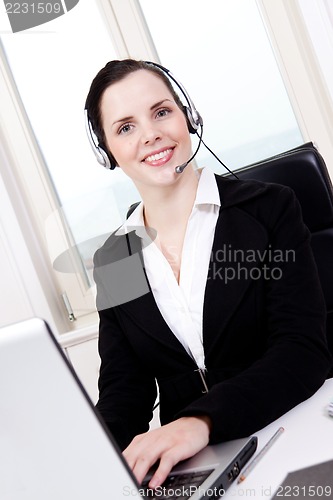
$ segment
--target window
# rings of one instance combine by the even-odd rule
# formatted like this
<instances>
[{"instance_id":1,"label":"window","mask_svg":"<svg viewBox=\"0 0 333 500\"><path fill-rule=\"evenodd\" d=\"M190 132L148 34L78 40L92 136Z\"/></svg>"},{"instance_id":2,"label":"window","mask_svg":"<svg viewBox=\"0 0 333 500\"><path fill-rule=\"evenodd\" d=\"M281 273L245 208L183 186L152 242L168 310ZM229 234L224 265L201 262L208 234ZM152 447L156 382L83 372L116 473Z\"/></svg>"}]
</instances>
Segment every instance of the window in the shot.
<instances>
[{"instance_id":1,"label":"window","mask_svg":"<svg viewBox=\"0 0 333 500\"><path fill-rule=\"evenodd\" d=\"M182 81L202 116L204 121L204 140L230 168L236 168L270 156L301 144L303 140L295 117L255 0L211 0L204 2L198 0L184 1L170 0L167 7L163 12L163 29L161 29L161 16L159 3L153 0L140 0L141 5L161 61L169 69ZM211 165L216 172L225 171L202 146L196 162L200 165Z\"/></svg>"}]
</instances>

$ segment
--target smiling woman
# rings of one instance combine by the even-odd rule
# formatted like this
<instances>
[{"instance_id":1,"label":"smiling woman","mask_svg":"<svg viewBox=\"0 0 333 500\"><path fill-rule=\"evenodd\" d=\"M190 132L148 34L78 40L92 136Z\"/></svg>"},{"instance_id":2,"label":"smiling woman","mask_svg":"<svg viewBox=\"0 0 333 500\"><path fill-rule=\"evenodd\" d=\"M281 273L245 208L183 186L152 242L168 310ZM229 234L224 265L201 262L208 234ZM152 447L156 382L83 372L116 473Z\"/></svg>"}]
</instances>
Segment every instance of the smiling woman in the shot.
<instances>
[{"instance_id":1,"label":"smiling woman","mask_svg":"<svg viewBox=\"0 0 333 500\"><path fill-rule=\"evenodd\" d=\"M96 74L86 100L86 111L100 151L129 176L140 192L142 200L122 226L112 234L94 256L94 276L97 287L97 305L100 319L99 348L101 359L98 408L140 483L152 465L159 463L148 485L153 488L161 485L174 464L195 454L208 444L243 437L263 427L313 393L323 382L330 369L331 358L326 346L324 301L310 246L310 235L302 220L300 208L292 191L276 184L230 179L215 175L209 168L195 168L191 160L190 126L186 110L170 92L166 69L156 69L151 63L127 59L111 61ZM147 432L156 396L156 380L159 389L161 427ZM226 267L234 272L232 276L217 271L221 249L232 248L226 259ZM293 255L293 259L275 259L276 255ZM178 174L177 167L185 162L189 165ZM236 272L241 264L245 271Z\"/></svg>"}]
</instances>

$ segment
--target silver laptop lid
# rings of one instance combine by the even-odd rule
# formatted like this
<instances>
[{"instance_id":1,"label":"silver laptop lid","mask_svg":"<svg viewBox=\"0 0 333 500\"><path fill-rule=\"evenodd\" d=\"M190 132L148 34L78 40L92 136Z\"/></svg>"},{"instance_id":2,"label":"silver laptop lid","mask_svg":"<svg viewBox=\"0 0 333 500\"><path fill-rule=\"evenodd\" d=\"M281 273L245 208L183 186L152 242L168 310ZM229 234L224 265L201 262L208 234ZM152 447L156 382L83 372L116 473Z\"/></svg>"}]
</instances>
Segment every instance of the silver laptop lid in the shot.
<instances>
[{"instance_id":1,"label":"silver laptop lid","mask_svg":"<svg viewBox=\"0 0 333 500\"><path fill-rule=\"evenodd\" d=\"M0 500L105 500L125 498L129 491L138 497L138 489L117 447L97 415L91 402L72 369L64 366L67 360L45 323L38 319L32 319L25 322L0 329Z\"/></svg>"}]
</instances>

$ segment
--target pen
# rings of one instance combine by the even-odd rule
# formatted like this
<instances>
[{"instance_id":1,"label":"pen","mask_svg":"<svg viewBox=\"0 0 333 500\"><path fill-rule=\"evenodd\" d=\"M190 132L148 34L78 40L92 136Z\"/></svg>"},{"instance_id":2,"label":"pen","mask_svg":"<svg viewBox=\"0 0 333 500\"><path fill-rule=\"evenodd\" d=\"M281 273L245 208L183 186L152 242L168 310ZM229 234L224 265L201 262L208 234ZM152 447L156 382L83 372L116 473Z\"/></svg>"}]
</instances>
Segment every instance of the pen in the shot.
<instances>
[{"instance_id":1,"label":"pen","mask_svg":"<svg viewBox=\"0 0 333 500\"><path fill-rule=\"evenodd\" d=\"M280 435L283 433L284 429L283 427L280 427L273 435L253 460L251 461L247 467L245 467L238 480L238 484L245 480L247 476L256 465L267 452L271 447Z\"/></svg>"}]
</instances>

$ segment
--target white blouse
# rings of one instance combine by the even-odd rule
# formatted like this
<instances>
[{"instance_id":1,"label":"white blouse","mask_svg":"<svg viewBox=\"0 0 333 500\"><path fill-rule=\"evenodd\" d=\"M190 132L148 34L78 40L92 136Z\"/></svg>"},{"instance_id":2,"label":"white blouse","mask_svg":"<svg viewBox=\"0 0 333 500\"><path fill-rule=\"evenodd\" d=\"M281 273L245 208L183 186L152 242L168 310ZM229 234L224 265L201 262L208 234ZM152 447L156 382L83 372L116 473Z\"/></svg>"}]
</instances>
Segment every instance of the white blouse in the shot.
<instances>
[{"instance_id":1,"label":"white blouse","mask_svg":"<svg viewBox=\"0 0 333 500\"><path fill-rule=\"evenodd\" d=\"M195 201L188 222L183 245L181 260L179 285L169 263L154 241L147 245L147 234L144 230L136 229L136 234L145 240L143 244L143 255L146 272L157 305L163 317L170 329L181 343L200 369L205 370L205 358L204 354L202 332L204 296L216 224L221 203L214 174L208 167L199 171L200 177ZM141 202L116 234L123 234L130 231L135 227L144 227L143 212L143 203Z\"/></svg>"}]
</instances>

